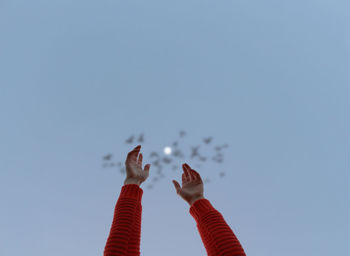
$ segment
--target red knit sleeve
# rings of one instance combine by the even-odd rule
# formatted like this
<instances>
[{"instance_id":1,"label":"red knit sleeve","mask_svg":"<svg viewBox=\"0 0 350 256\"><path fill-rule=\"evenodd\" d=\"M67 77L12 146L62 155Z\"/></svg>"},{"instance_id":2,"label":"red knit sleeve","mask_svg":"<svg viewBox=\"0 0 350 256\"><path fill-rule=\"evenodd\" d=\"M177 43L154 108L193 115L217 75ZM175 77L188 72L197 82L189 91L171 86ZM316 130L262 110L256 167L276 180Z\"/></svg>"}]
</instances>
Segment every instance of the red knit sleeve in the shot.
<instances>
[{"instance_id":1,"label":"red knit sleeve","mask_svg":"<svg viewBox=\"0 0 350 256\"><path fill-rule=\"evenodd\" d=\"M136 209L136 217L134 221L134 223L132 227L131 234L128 246L128 248L126 256L139 256L140 254L140 248L141 228L141 223L142 207L140 202Z\"/></svg>"},{"instance_id":2,"label":"red knit sleeve","mask_svg":"<svg viewBox=\"0 0 350 256\"><path fill-rule=\"evenodd\" d=\"M220 212L215 209L207 199L198 199L190 208L190 214L193 216L197 223L197 227L199 231L202 240L206 249L208 256L246 256L246 255L239 241L235 235L232 230L226 222Z\"/></svg>"},{"instance_id":3,"label":"red knit sleeve","mask_svg":"<svg viewBox=\"0 0 350 256\"><path fill-rule=\"evenodd\" d=\"M120 195L115 208L113 221L104 251L104 256L140 256L141 216L142 209L141 202L143 191L137 184L127 184L122 187Z\"/></svg>"}]
</instances>

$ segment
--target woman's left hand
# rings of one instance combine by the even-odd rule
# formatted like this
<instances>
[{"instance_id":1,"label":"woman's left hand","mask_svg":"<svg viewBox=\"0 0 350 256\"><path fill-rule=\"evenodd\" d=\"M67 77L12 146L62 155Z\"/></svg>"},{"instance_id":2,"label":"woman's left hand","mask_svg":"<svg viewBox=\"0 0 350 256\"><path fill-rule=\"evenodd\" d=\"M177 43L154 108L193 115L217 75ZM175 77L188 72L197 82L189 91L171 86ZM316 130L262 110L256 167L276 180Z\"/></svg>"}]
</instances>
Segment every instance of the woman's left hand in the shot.
<instances>
[{"instance_id":1,"label":"woman's left hand","mask_svg":"<svg viewBox=\"0 0 350 256\"><path fill-rule=\"evenodd\" d=\"M149 174L150 164L146 164L143 171L142 166L142 160L143 158L142 153L139 154L141 147L141 145L137 145L133 150L128 153L125 163L126 169L126 178L124 182L124 185L129 184L136 184L140 185L142 183L148 178Z\"/></svg>"}]
</instances>

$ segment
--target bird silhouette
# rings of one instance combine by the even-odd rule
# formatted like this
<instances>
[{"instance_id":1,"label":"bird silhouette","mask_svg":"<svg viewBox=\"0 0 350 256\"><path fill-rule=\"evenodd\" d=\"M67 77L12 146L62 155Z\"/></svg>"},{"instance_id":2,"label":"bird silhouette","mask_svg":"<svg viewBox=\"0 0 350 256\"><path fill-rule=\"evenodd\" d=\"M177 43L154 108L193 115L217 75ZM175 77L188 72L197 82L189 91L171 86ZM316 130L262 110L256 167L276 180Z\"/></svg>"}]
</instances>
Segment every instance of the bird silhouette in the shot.
<instances>
[{"instance_id":1,"label":"bird silhouette","mask_svg":"<svg viewBox=\"0 0 350 256\"><path fill-rule=\"evenodd\" d=\"M157 174L157 176L155 177L161 178L165 177L162 171L162 170L161 166L160 168L158 168L156 172Z\"/></svg>"},{"instance_id":2,"label":"bird silhouette","mask_svg":"<svg viewBox=\"0 0 350 256\"><path fill-rule=\"evenodd\" d=\"M143 133L139 136L138 141L140 143L142 143L144 140L144 136L143 138L144 134Z\"/></svg>"},{"instance_id":3,"label":"bird silhouette","mask_svg":"<svg viewBox=\"0 0 350 256\"><path fill-rule=\"evenodd\" d=\"M173 160L170 158L164 157L163 156L162 161L168 164Z\"/></svg>"},{"instance_id":4,"label":"bird silhouette","mask_svg":"<svg viewBox=\"0 0 350 256\"><path fill-rule=\"evenodd\" d=\"M182 157L184 156L181 151L182 150L177 149L173 152L173 154L172 155L176 157L184 158Z\"/></svg>"},{"instance_id":5,"label":"bird silhouette","mask_svg":"<svg viewBox=\"0 0 350 256\"><path fill-rule=\"evenodd\" d=\"M154 157L154 156L158 157L160 155L156 152L151 152L150 157Z\"/></svg>"},{"instance_id":6,"label":"bird silhouette","mask_svg":"<svg viewBox=\"0 0 350 256\"><path fill-rule=\"evenodd\" d=\"M219 173L220 177L223 177L225 174L225 172L221 172Z\"/></svg>"},{"instance_id":7,"label":"bird silhouette","mask_svg":"<svg viewBox=\"0 0 350 256\"><path fill-rule=\"evenodd\" d=\"M207 144L209 144L211 142L212 138L213 137L209 137L207 138L203 138L203 141Z\"/></svg>"},{"instance_id":8,"label":"bird silhouette","mask_svg":"<svg viewBox=\"0 0 350 256\"><path fill-rule=\"evenodd\" d=\"M108 154L104 156L103 159L104 160L109 161L111 159L112 155L113 154Z\"/></svg>"},{"instance_id":9,"label":"bird silhouette","mask_svg":"<svg viewBox=\"0 0 350 256\"><path fill-rule=\"evenodd\" d=\"M227 148L228 146L228 144L224 144L223 146L222 144L222 148Z\"/></svg>"},{"instance_id":10,"label":"bird silhouette","mask_svg":"<svg viewBox=\"0 0 350 256\"><path fill-rule=\"evenodd\" d=\"M221 157L215 156L211 159L214 160L216 162L217 162L221 163L223 160Z\"/></svg>"},{"instance_id":11,"label":"bird silhouette","mask_svg":"<svg viewBox=\"0 0 350 256\"><path fill-rule=\"evenodd\" d=\"M191 147L192 151L191 156L191 160L194 156L198 155L198 150L200 146L195 146L197 147Z\"/></svg>"},{"instance_id":12,"label":"bird silhouette","mask_svg":"<svg viewBox=\"0 0 350 256\"><path fill-rule=\"evenodd\" d=\"M228 146L228 144L222 144L224 145L220 146L219 145L214 148L216 149L214 150L219 151L223 148L227 148Z\"/></svg>"},{"instance_id":13,"label":"bird silhouette","mask_svg":"<svg viewBox=\"0 0 350 256\"><path fill-rule=\"evenodd\" d=\"M175 148L178 144L178 143L177 141L173 142L172 146L173 145Z\"/></svg>"},{"instance_id":14,"label":"bird silhouette","mask_svg":"<svg viewBox=\"0 0 350 256\"><path fill-rule=\"evenodd\" d=\"M129 144L132 144L133 143L134 135L132 135L132 136L128 138L125 142Z\"/></svg>"},{"instance_id":15,"label":"bird silhouette","mask_svg":"<svg viewBox=\"0 0 350 256\"><path fill-rule=\"evenodd\" d=\"M178 133L180 133L180 137L184 137L186 133L184 133L186 132L182 130Z\"/></svg>"},{"instance_id":16,"label":"bird silhouette","mask_svg":"<svg viewBox=\"0 0 350 256\"><path fill-rule=\"evenodd\" d=\"M199 157L201 161L206 161L207 158L202 156L199 156Z\"/></svg>"},{"instance_id":17,"label":"bird silhouette","mask_svg":"<svg viewBox=\"0 0 350 256\"><path fill-rule=\"evenodd\" d=\"M155 160L151 163L155 166L159 166L159 164L160 160L158 158L157 160Z\"/></svg>"},{"instance_id":18,"label":"bird silhouette","mask_svg":"<svg viewBox=\"0 0 350 256\"><path fill-rule=\"evenodd\" d=\"M223 157L223 154L220 152L219 152L215 154L217 155L215 156L219 157Z\"/></svg>"},{"instance_id":19,"label":"bird silhouette","mask_svg":"<svg viewBox=\"0 0 350 256\"><path fill-rule=\"evenodd\" d=\"M220 151L221 149L221 147L220 146L216 146L215 149L216 151Z\"/></svg>"}]
</instances>

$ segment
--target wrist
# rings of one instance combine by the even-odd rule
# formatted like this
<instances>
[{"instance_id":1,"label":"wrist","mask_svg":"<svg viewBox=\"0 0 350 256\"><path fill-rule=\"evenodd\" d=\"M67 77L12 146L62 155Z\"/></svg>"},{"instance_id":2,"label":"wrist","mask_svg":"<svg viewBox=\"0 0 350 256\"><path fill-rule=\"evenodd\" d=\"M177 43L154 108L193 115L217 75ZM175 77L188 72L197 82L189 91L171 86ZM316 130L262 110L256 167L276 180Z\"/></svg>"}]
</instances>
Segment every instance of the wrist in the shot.
<instances>
[{"instance_id":1,"label":"wrist","mask_svg":"<svg viewBox=\"0 0 350 256\"><path fill-rule=\"evenodd\" d=\"M204 199L204 196L200 196L198 197L197 197L191 200L190 202L190 206L192 206L197 200Z\"/></svg>"},{"instance_id":2,"label":"wrist","mask_svg":"<svg viewBox=\"0 0 350 256\"><path fill-rule=\"evenodd\" d=\"M139 186L140 186L141 182L136 180L130 179L125 179L124 184L125 185L131 184L135 184Z\"/></svg>"}]
</instances>

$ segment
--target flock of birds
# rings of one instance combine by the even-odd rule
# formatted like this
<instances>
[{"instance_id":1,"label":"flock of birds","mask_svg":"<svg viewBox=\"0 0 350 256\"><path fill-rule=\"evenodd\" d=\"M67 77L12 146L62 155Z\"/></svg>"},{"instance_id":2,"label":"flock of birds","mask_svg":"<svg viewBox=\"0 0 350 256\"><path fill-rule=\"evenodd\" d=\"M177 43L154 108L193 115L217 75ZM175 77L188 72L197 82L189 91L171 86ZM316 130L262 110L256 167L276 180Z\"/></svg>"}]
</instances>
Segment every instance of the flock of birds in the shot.
<instances>
[{"instance_id":1,"label":"flock of birds","mask_svg":"<svg viewBox=\"0 0 350 256\"><path fill-rule=\"evenodd\" d=\"M168 156L164 156L154 151L149 154L151 161L147 161L147 163L151 163L151 168L157 168L156 172L156 176L152 178L153 184L148 184L147 187L148 189L152 189L154 183L165 177L162 171L165 164L166 165L171 165L172 171L181 170L182 174L182 169L181 164L186 161L181 161L178 166L176 163L175 164L176 160ZM229 144L226 144L213 146L216 154L210 158L203 156L198 152L201 145L191 146L191 153L190 158L192 159L196 158L200 160L198 161L204 162L210 159L218 163L223 163L223 156L222 149L227 148ZM111 167L115 167L119 168L120 173L124 175L126 173L124 161L112 162L113 154L108 154L103 157L103 163L102 167L106 168ZM182 151L178 148L179 141L173 141L171 148L171 153L170 155L180 159L184 159L184 155ZM124 141L127 144L132 144L137 143L139 144L144 142L144 134L142 133L137 137L133 135ZM211 144L213 137L203 138L204 145L208 147L210 143ZM187 134L182 129L179 133L180 140ZM202 181L205 183L209 183L211 179L206 178ZM220 172L219 175L221 177L225 176L225 172ZM196 167L200 167L200 164L196 164Z\"/></svg>"}]
</instances>

